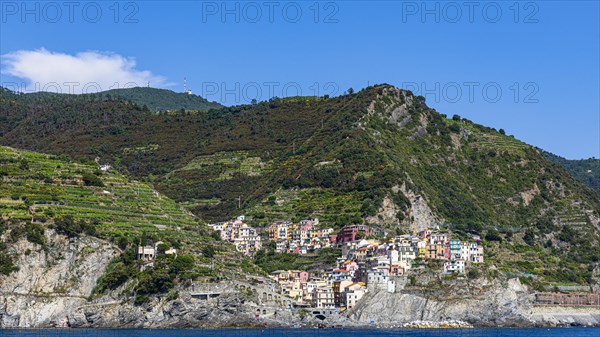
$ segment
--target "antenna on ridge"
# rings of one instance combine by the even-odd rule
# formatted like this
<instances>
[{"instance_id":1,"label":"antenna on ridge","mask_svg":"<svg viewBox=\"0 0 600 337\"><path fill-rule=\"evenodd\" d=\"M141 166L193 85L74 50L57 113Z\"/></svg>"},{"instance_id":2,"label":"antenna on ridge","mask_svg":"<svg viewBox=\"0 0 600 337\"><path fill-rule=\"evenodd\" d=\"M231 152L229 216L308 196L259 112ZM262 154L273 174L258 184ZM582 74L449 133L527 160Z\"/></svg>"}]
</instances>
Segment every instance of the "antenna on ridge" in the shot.
<instances>
[{"instance_id":1,"label":"antenna on ridge","mask_svg":"<svg viewBox=\"0 0 600 337\"><path fill-rule=\"evenodd\" d=\"M192 91L187 89L187 80L184 76L184 89L183 93L188 95L192 95Z\"/></svg>"}]
</instances>

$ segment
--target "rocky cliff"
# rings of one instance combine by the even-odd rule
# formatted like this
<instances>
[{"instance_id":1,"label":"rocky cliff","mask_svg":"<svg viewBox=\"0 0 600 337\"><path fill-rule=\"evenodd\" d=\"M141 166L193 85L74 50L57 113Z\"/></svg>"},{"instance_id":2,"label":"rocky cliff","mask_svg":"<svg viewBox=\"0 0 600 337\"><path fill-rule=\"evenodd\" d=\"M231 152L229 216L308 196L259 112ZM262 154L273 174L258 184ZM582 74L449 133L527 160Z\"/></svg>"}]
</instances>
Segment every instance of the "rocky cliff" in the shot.
<instances>
[{"instance_id":1,"label":"rocky cliff","mask_svg":"<svg viewBox=\"0 0 600 337\"><path fill-rule=\"evenodd\" d=\"M89 298L97 279L103 274L110 260L119 253L119 249L105 241L91 237L68 238L48 230L48 248L44 250L25 240L18 241L12 248L29 253L21 254L17 262L20 267L18 272L0 278L0 328L62 326L83 327L144 328L231 327L277 326L286 327L326 325L349 326L367 326L373 324L390 327L417 321L444 322L456 320L479 326L511 326L600 325L600 308L533 307L531 292L515 278L504 282L482 278L465 284L461 281L447 282L441 287L404 286L404 282L397 282L397 293L373 289L347 315L316 309L325 315L325 320L318 319L313 311L289 310L289 299L272 292L266 283L250 283L232 280L226 282L206 284L194 284L167 295L153 296L144 304L136 304L133 298L124 297L119 294L127 285L95 300ZM219 294L211 299L201 294Z\"/></svg>"},{"instance_id":2,"label":"rocky cliff","mask_svg":"<svg viewBox=\"0 0 600 337\"><path fill-rule=\"evenodd\" d=\"M395 293L389 293L385 290L375 291L368 294L350 314L351 320L359 324L377 324L383 326L398 326L403 323L416 321L443 322L455 320L469 323L475 326L511 327L573 325L596 326L600 325L600 308L550 307L536 307L532 305L534 297L529 290L516 279L511 279L505 282L500 282L496 280L488 281L480 278L479 284L462 285L455 284L446 289L435 291L426 291L422 292L405 289Z\"/></svg>"},{"instance_id":3,"label":"rocky cliff","mask_svg":"<svg viewBox=\"0 0 600 337\"><path fill-rule=\"evenodd\" d=\"M19 326L23 327L36 326L42 322L59 322L63 319L70 308L83 304L91 293L97 279L103 274L108 263L118 251L114 246L102 240L92 237L86 237L70 239L49 230L47 234L48 244L45 249L24 239L18 241L9 248L13 251L19 253L17 263L20 269L8 276L0 276L0 326Z\"/></svg>"},{"instance_id":4,"label":"rocky cliff","mask_svg":"<svg viewBox=\"0 0 600 337\"><path fill-rule=\"evenodd\" d=\"M536 149L498 131L455 116L449 119L426 106L423 98L387 85L371 87L354 94L337 97L280 99L203 114L153 114L122 101L81 101L72 106L62 101L47 102L45 108L23 101L18 95L2 93L0 106L9 113L0 124L1 143L56 153L48 156L0 146L0 275L0 327L34 327L66 324L85 327L161 327L194 326L309 325L317 323L312 313L286 311L287 301L244 278L249 274L260 275L262 271L248 259L241 257L232 246L216 239L200 221L158 191L181 201L206 220L221 220L243 209L250 220L262 225L274 220L318 216L324 226L338 227L365 221L388 228L391 233L412 232L438 225L461 238L476 233L485 241L486 253L485 275L467 284L443 285L434 291L429 281L398 290L395 294L373 291L347 316L328 316L326 324L364 325L374 321L389 325L419 320L459 319L479 325L599 324L597 309L544 309L532 306L529 288L506 278L518 276L538 289L557 284L588 285L597 291L600 278L600 198L561 169L545 160ZM92 298L99 277L110 274L110 261L120 253L117 244L128 252L144 238L176 245L181 261L169 261L153 272L139 273L141 264L132 257L114 264L120 267ZM201 300L187 282L193 279L220 283L219 297ZM113 170L102 172L92 160L101 154L101 160L144 180L152 175L155 187L135 182ZM53 228L60 228L74 238L57 235ZM155 279L164 286L153 288ZM69 160L65 154L86 162ZM144 279L146 287L135 289ZM178 137L182 132L193 137ZM144 301L130 297L140 295Z\"/></svg>"},{"instance_id":5,"label":"rocky cliff","mask_svg":"<svg viewBox=\"0 0 600 337\"><path fill-rule=\"evenodd\" d=\"M13 251L26 253L16 255L19 269L8 276L0 275L0 328L20 327L25 328L60 326L83 327L199 327L252 326L265 323L257 320L256 314L272 317L275 312L280 311L279 316L284 317L281 297L260 286L241 285L242 283L225 282L220 284L198 285L189 289L181 289L177 296L172 295L151 297L147 303L135 305L133 298L124 297L119 294L128 284L100 298L91 300L90 296L97 281L104 273L109 263L121 251L111 243L94 237L86 236L71 238L56 234L52 229L46 232L46 249L22 239L10 246ZM191 297L195 293L219 293L218 298L202 299Z\"/></svg>"}]
</instances>

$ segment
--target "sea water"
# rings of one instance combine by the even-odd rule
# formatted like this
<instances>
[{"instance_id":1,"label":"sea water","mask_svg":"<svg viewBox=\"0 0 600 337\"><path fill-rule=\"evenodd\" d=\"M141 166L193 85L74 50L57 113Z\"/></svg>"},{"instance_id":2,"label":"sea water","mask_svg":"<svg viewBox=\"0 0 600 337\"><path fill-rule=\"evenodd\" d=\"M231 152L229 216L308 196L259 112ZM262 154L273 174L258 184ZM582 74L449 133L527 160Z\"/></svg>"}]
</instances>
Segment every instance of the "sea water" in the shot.
<instances>
[{"instance_id":1,"label":"sea water","mask_svg":"<svg viewBox=\"0 0 600 337\"><path fill-rule=\"evenodd\" d=\"M218 337L276 337L280 336L291 337L377 337L405 336L410 337L555 337L559 336L578 337L600 337L600 328L530 328L526 329L510 328L488 328L486 329L174 329L170 330L158 329L43 329L36 330L20 329L0 329L0 337L131 337L191 337L195 336Z\"/></svg>"}]
</instances>

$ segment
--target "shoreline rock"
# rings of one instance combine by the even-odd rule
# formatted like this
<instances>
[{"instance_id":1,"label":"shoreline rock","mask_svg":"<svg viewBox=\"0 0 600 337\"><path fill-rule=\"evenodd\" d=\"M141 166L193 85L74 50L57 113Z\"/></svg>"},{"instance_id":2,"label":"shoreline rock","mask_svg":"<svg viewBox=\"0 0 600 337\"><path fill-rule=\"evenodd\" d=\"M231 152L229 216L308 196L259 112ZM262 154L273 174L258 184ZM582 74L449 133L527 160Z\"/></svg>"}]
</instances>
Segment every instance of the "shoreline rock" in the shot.
<instances>
[{"instance_id":1,"label":"shoreline rock","mask_svg":"<svg viewBox=\"0 0 600 337\"><path fill-rule=\"evenodd\" d=\"M136 307L131 298L119 298L120 289L90 302L87 297L117 250L110 243L94 238L69 239L50 233L50 238L60 250L60 254L36 250L20 261L21 270L8 277L0 277L0 328L48 328L66 326L81 328L224 328L228 327L249 328L312 328L322 326L357 328L446 328L505 327L600 326L600 308L538 307L532 305L533 294L516 279L502 281L481 279L469 284L459 280L442 283L426 275L417 283L433 285L407 287L404 282L397 282L398 288L395 293L379 290L370 291L352 310L341 313L336 310L325 310L330 312L324 320L318 319L311 309L302 312L289 310L287 300L264 285L240 284L244 281L229 281L216 284L202 284L198 290L221 293L219 297L204 300L193 297L189 289L179 289L178 299L169 299L165 296L150 297L150 302ZM22 239L16 245L21 251L33 246ZM80 254L86 247L96 247L90 253ZM252 291L242 292L241 286Z\"/></svg>"}]
</instances>

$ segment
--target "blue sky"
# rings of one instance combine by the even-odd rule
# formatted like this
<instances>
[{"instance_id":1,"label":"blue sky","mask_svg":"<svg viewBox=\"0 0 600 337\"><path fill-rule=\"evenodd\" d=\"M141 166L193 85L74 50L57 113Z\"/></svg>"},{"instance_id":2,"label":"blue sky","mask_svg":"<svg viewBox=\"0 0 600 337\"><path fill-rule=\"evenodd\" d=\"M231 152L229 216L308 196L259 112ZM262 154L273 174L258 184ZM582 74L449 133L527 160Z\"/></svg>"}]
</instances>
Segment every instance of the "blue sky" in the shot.
<instances>
[{"instance_id":1,"label":"blue sky","mask_svg":"<svg viewBox=\"0 0 600 337\"><path fill-rule=\"evenodd\" d=\"M182 92L184 76L193 92L228 105L243 103L253 98L264 100L271 96L327 94L339 94L349 88L360 89L370 83L388 83L409 89L425 96L430 106L447 115L458 114L485 125L500 128L522 140L568 158L600 157L600 42L599 3L595 1L483 2L391 1L387 2L347 1L304 2L284 1L219 1L37 2L1 1L0 53L2 57L2 85L24 91L45 89L68 92L148 84Z\"/></svg>"}]
</instances>

